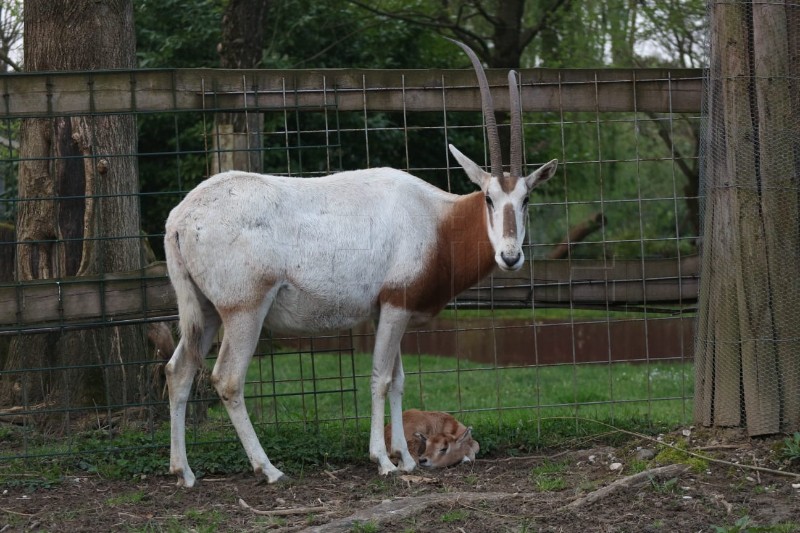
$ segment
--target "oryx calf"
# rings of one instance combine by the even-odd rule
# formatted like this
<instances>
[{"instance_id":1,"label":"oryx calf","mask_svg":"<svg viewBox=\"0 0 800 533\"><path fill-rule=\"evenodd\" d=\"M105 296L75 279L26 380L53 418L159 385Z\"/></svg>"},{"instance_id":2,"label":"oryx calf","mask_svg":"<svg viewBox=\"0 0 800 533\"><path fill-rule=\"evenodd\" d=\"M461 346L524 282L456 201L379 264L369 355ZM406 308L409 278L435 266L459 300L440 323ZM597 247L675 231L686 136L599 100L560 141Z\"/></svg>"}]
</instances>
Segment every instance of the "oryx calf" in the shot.
<instances>
[{"instance_id":1,"label":"oryx calf","mask_svg":"<svg viewBox=\"0 0 800 533\"><path fill-rule=\"evenodd\" d=\"M477 453L480 449L479 443L472 438L472 428L465 426L448 413L437 411L425 411L410 409L402 413L404 435L409 452L419 466L426 468L442 468L452 466L459 463L474 461ZM390 423L384 429L384 438L387 448L390 447L392 432Z\"/></svg>"}]
</instances>

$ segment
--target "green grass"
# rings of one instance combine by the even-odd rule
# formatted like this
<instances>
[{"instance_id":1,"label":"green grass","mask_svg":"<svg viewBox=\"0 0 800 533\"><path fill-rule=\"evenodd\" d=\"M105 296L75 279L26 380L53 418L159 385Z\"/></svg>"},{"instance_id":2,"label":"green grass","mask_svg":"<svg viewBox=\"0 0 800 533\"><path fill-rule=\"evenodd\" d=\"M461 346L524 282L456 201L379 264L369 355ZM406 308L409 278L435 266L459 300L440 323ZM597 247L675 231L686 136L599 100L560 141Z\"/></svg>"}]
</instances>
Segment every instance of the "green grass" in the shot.
<instances>
[{"instance_id":1,"label":"green grass","mask_svg":"<svg viewBox=\"0 0 800 533\"><path fill-rule=\"evenodd\" d=\"M705 472L708 468L708 461L688 454L684 451L689 447L685 440L681 439L672 447L665 447L656 455L655 460L660 463L665 464L688 464L695 473L700 473Z\"/></svg>"},{"instance_id":2,"label":"green grass","mask_svg":"<svg viewBox=\"0 0 800 533\"><path fill-rule=\"evenodd\" d=\"M498 367L444 357L409 355L403 358L406 375L404 407L465 413L467 424L487 419L498 420L498 413L522 412L527 420L540 420L552 417L584 417L608 421L648 419L657 424L675 425L691 420L691 402L693 383L691 366L677 363L641 364L615 363L550 366ZM344 355L334 354L277 354L255 359L248 373L248 407L254 417L264 422L332 421L369 416L371 356L367 354Z\"/></svg>"},{"instance_id":3,"label":"green grass","mask_svg":"<svg viewBox=\"0 0 800 533\"><path fill-rule=\"evenodd\" d=\"M568 464L564 462L546 462L533 468L530 473L529 477L536 490L542 492L549 492L563 490L566 486L566 482L562 474L567 470Z\"/></svg>"},{"instance_id":4,"label":"green grass","mask_svg":"<svg viewBox=\"0 0 800 533\"><path fill-rule=\"evenodd\" d=\"M457 522L462 522L466 520L469 516L469 512L465 510L461 509L455 509L444 513L441 517L441 521L446 524L451 524Z\"/></svg>"},{"instance_id":5,"label":"green grass","mask_svg":"<svg viewBox=\"0 0 800 533\"><path fill-rule=\"evenodd\" d=\"M795 432L792 436L786 437L783 442L783 448L780 452L781 455L790 462L800 462L800 432Z\"/></svg>"},{"instance_id":6,"label":"green grass","mask_svg":"<svg viewBox=\"0 0 800 533\"><path fill-rule=\"evenodd\" d=\"M626 363L569 365L536 367L498 367L445 357L411 355L403 356L406 375L404 407L456 412L481 443L481 455L526 453L544 446L560 446L566 441L607 432L609 424L625 429L647 432L664 431L691 420L692 365L673 363L632 364ZM249 370L247 380L248 408L269 456L281 459L283 468L295 476L307 466L364 459L369 430L371 354L298 354L294 353L255 358ZM248 469L240 448L214 445L193 447L199 458L190 458L193 465L200 465L200 472L221 472L238 457L243 469ZM197 440L236 440L224 409L218 402L209 411L209 421Z\"/></svg>"},{"instance_id":7,"label":"green grass","mask_svg":"<svg viewBox=\"0 0 800 533\"><path fill-rule=\"evenodd\" d=\"M371 521L366 522L355 522L350 529L350 532L355 533L375 533L380 530L379 526L375 523Z\"/></svg>"},{"instance_id":8,"label":"green grass","mask_svg":"<svg viewBox=\"0 0 800 533\"><path fill-rule=\"evenodd\" d=\"M128 504L134 504L142 502L146 497L144 492L140 490L134 491L111 497L106 500L106 504L111 507Z\"/></svg>"},{"instance_id":9,"label":"green grass","mask_svg":"<svg viewBox=\"0 0 800 533\"><path fill-rule=\"evenodd\" d=\"M632 319L659 316L660 313L652 311L645 313L641 311L626 311L598 309L584 309L564 307L560 308L505 309L477 309L461 310L445 309L437 317L449 319L461 318L465 319L470 318L520 319L561 321L567 323L584 320L612 320ZM660 308L672 311L679 311L680 307L664 305Z\"/></svg>"},{"instance_id":10,"label":"green grass","mask_svg":"<svg viewBox=\"0 0 800 533\"><path fill-rule=\"evenodd\" d=\"M753 524L752 519L748 516L743 516L736 521L733 525L727 526L712 526L715 533L790 533L798 531L800 524L793 522L788 522L764 526L760 526Z\"/></svg>"},{"instance_id":11,"label":"green grass","mask_svg":"<svg viewBox=\"0 0 800 533\"><path fill-rule=\"evenodd\" d=\"M530 367L499 367L444 357L404 355L406 381L404 407L457 412L460 420L473 427L473 434L481 445L480 455L527 453L542 447L556 446L609 432L606 424L642 432L662 432L691 420L692 366L674 363L642 364L616 363ZM325 465L336 467L354 461L366 461L369 429L371 356L367 354L281 354L253 359L246 383L248 408L266 452L292 477L302 478L307 467ZM37 456L37 475L29 476L31 462L22 460L5 461L0 469L0 485L36 490L59 482L67 472L81 471L119 480L133 476L165 473L168 467L169 425L165 421L149 433L136 430L122 432L111 438L105 431L91 431L56 440L27 434L25 453ZM210 404L207 421L199 427L186 423L189 461L198 476L250 470L249 464L222 405L218 402ZM3 437L5 443L23 442L16 429ZM624 436L604 436L609 443Z\"/></svg>"}]
</instances>

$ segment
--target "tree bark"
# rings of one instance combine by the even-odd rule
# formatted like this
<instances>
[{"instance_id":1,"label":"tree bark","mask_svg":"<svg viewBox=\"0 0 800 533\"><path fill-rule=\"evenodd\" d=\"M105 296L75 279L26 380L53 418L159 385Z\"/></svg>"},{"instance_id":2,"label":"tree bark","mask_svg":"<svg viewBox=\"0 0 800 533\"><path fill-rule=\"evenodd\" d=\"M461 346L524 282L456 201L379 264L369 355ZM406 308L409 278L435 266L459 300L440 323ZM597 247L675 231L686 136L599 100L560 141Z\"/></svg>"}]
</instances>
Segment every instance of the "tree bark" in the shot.
<instances>
[{"instance_id":1,"label":"tree bark","mask_svg":"<svg viewBox=\"0 0 800 533\"><path fill-rule=\"evenodd\" d=\"M20 127L19 204L17 219L16 279L21 282L129 270L143 266L139 232L138 180L136 162L136 124L133 116L88 116L24 119ZM139 400L147 391L147 367L145 363L145 328L140 325L14 337L5 368L16 373L4 375L0 388L0 406L58 407L35 418L45 430L64 431L77 411L86 407L108 411ZM135 42L132 0L26 0L24 8L24 50L26 71L86 70L135 67Z\"/></svg>"},{"instance_id":2,"label":"tree bark","mask_svg":"<svg viewBox=\"0 0 800 533\"><path fill-rule=\"evenodd\" d=\"M218 46L221 68L246 69L259 67L262 58L267 16L270 2L266 0L230 0L223 15L222 22L222 39ZM253 172L263 172L263 166L261 148L262 143L263 115L260 111L242 113L218 113L215 118L213 171L242 170ZM252 89L246 85L246 77L243 77L242 92Z\"/></svg>"},{"instance_id":3,"label":"tree bark","mask_svg":"<svg viewBox=\"0 0 800 533\"><path fill-rule=\"evenodd\" d=\"M798 234L800 178L797 145L800 134L800 114L793 98L797 91L791 75L789 25L794 8L779 2L766 5L717 4L712 7L712 58L708 100L710 104L704 182L706 188L702 280L696 354L696 395L695 418L707 426L745 425L751 436L800 430L800 339L797 334L800 293L800 238Z\"/></svg>"}]
</instances>

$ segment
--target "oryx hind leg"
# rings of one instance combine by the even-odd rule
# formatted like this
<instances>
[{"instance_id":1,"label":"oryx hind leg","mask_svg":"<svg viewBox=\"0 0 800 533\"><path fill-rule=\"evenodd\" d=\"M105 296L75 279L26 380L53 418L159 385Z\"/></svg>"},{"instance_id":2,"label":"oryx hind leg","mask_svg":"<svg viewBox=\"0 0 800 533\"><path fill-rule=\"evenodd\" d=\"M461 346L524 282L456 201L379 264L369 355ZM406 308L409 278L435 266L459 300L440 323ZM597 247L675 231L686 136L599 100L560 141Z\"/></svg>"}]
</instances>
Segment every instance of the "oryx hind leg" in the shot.
<instances>
[{"instance_id":1,"label":"oryx hind leg","mask_svg":"<svg viewBox=\"0 0 800 533\"><path fill-rule=\"evenodd\" d=\"M186 408L194 378L203 360L209 351L220 325L220 318L207 301L203 309L204 323L198 346L193 346L190 339L182 337L165 368L170 403L171 435L170 472L178 477L178 486L192 487L195 482L195 476L189 466L186 452L185 429Z\"/></svg>"},{"instance_id":2,"label":"oryx hind leg","mask_svg":"<svg viewBox=\"0 0 800 533\"><path fill-rule=\"evenodd\" d=\"M270 291L264 302L254 309L238 309L221 313L224 330L224 334L219 356L212 372L212 381L226 409L255 473L266 477L270 484L284 477L283 473L272 465L259 441L247 411L244 399L244 386L247 370L257 344L266 314L274 298L274 291Z\"/></svg>"}]
</instances>

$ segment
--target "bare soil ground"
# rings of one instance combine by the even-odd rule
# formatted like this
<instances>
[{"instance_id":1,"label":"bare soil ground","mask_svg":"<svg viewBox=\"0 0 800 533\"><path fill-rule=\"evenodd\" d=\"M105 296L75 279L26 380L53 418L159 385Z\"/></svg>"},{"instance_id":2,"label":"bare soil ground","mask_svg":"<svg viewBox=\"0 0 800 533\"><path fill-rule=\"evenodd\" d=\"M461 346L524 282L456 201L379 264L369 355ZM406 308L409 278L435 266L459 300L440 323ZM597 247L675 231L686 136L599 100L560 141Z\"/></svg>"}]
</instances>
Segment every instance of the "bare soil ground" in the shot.
<instances>
[{"instance_id":1,"label":"bare soil ground","mask_svg":"<svg viewBox=\"0 0 800 533\"><path fill-rule=\"evenodd\" d=\"M648 459L649 451L659 452L664 447L647 440L635 440L616 448L584 442L581 449L545 451L534 456L481 458L474 463L441 470L426 470L403 476L380 477L372 463L337 465L308 471L289 482L276 485L261 484L249 473L221 478L205 477L192 489L177 488L172 477L166 475L126 481L107 480L96 477L68 477L54 487L27 492L8 488L0 496L0 531L202 531L437 532L679 532L732 531L800 531L800 478L745 468L749 466L792 471L800 475L800 465L788 463L780 457L782 438L751 439L736 431L697 431L690 434L688 450L733 464L688 460L685 456L664 454ZM680 431L663 437L665 443L687 439Z\"/></svg>"}]
</instances>

